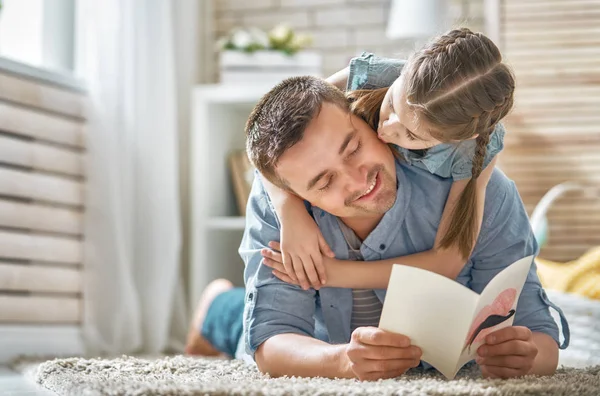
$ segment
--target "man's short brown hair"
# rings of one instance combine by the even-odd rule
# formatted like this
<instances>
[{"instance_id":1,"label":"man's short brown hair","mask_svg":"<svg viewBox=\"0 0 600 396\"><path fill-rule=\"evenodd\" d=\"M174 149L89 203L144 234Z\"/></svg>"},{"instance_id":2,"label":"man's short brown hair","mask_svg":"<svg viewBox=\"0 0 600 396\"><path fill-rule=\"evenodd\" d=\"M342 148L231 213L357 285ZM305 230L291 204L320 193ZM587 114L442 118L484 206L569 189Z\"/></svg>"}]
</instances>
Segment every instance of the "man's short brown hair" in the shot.
<instances>
[{"instance_id":1,"label":"man's short brown hair","mask_svg":"<svg viewBox=\"0 0 600 396\"><path fill-rule=\"evenodd\" d=\"M331 84L320 78L308 76L287 78L263 96L250 115L245 127L247 138L246 146L249 159L262 175L280 188L289 189L285 181L277 175L275 168L283 153L302 139L305 130L309 124L319 113L323 103L332 103L345 110L349 109L347 100L343 92Z\"/></svg>"}]
</instances>

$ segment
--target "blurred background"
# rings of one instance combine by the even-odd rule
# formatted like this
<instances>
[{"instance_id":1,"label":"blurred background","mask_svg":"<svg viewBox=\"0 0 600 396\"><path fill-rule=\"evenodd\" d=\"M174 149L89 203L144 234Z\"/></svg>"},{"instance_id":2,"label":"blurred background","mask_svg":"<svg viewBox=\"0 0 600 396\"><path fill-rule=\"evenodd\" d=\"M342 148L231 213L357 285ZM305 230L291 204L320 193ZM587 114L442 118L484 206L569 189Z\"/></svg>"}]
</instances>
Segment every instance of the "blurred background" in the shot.
<instances>
[{"instance_id":1,"label":"blurred background","mask_svg":"<svg viewBox=\"0 0 600 396\"><path fill-rule=\"evenodd\" d=\"M237 250L245 224L243 214L252 172L244 153L244 123L255 102L277 82L290 75L311 74L325 77L347 66L350 59L365 51L388 57L406 58L430 38L452 27L463 26L485 33L497 43L517 77L516 106L506 121L506 145L498 165L517 185L541 245L540 276L548 288L600 300L600 0L105 0L2 0L0 12L0 345L0 362L21 354L100 354L182 352L192 310L206 283L223 276L241 285L243 266Z\"/></svg>"}]
</instances>

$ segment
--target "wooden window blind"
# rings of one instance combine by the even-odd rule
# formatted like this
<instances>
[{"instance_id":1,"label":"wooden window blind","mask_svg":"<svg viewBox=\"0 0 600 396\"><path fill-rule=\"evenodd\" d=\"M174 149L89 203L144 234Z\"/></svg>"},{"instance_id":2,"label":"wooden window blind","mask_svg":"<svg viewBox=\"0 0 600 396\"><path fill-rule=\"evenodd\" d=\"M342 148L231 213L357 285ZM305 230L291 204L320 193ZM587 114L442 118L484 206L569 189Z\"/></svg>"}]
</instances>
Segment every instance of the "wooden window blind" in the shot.
<instances>
[{"instance_id":1,"label":"wooden window blind","mask_svg":"<svg viewBox=\"0 0 600 396\"><path fill-rule=\"evenodd\" d=\"M84 182L85 98L83 94L5 73L0 71L0 324L78 324L81 317L81 301L82 225Z\"/></svg>"},{"instance_id":2,"label":"wooden window blind","mask_svg":"<svg viewBox=\"0 0 600 396\"><path fill-rule=\"evenodd\" d=\"M539 257L559 261L574 260L591 247L600 245L600 0L502 0L500 4L500 43L505 60L512 66L517 78L515 108L505 123L507 130L505 151L500 158L500 166L515 182L530 215L537 201L553 186L564 181L575 181L589 187L586 193L570 193L559 199L549 212L550 231L547 246L542 249Z\"/></svg>"}]
</instances>

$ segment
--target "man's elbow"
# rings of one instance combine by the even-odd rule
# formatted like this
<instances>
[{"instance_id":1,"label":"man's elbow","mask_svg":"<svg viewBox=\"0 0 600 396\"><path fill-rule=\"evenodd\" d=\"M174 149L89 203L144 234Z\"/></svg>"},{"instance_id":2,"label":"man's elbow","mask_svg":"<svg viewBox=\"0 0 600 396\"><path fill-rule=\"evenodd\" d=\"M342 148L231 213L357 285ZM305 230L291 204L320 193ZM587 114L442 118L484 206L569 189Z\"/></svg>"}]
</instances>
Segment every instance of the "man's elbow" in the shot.
<instances>
[{"instance_id":1,"label":"man's elbow","mask_svg":"<svg viewBox=\"0 0 600 396\"><path fill-rule=\"evenodd\" d=\"M269 341L268 340L261 344L258 348L255 353L254 358L257 366L260 372L264 374L267 374L272 377L279 377L283 374L277 372L274 367L278 366L273 364L273 359L269 359L268 353L269 349L265 348L265 344Z\"/></svg>"},{"instance_id":2,"label":"man's elbow","mask_svg":"<svg viewBox=\"0 0 600 396\"><path fill-rule=\"evenodd\" d=\"M264 355L264 343L258 347L258 348L255 353L254 358L256 364L258 368L261 373L265 374L268 372L267 365L267 361Z\"/></svg>"}]
</instances>

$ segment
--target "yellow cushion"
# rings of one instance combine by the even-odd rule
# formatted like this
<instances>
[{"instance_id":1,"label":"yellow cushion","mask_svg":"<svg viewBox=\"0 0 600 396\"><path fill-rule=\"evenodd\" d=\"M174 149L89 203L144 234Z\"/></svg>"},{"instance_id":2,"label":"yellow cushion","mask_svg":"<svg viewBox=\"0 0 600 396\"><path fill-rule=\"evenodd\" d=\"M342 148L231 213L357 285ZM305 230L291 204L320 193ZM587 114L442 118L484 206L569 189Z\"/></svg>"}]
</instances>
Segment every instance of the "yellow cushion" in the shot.
<instances>
[{"instance_id":1,"label":"yellow cushion","mask_svg":"<svg viewBox=\"0 0 600 396\"><path fill-rule=\"evenodd\" d=\"M567 263L560 263L554 262L540 258L536 259L538 275L542 284L546 288L571 293L577 294L594 299L600 299L600 247L591 249L578 259Z\"/></svg>"}]
</instances>

